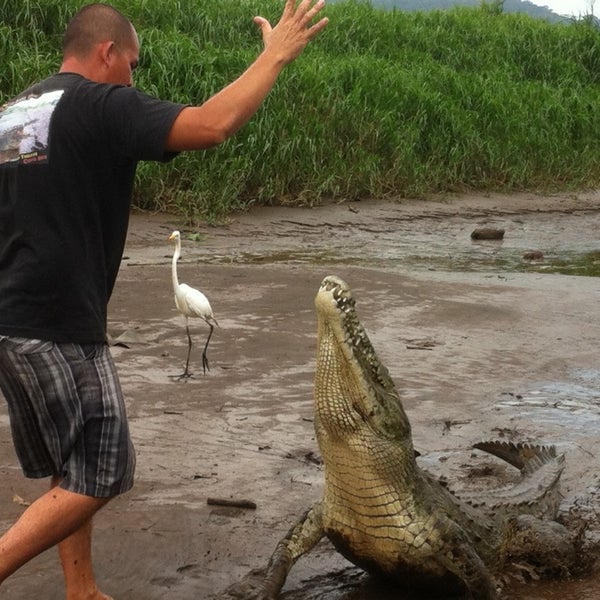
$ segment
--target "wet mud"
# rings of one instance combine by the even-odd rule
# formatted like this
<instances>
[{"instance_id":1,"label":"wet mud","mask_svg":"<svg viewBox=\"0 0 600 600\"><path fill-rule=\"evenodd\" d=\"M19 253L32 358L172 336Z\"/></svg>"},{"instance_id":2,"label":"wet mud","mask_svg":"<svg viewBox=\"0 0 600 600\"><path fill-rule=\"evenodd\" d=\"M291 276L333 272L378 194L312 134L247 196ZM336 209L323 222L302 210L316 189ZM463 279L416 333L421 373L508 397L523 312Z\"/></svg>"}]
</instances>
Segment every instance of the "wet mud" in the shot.
<instances>
[{"instance_id":1,"label":"wet mud","mask_svg":"<svg viewBox=\"0 0 600 600\"><path fill-rule=\"evenodd\" d=\"M470 450L473 443L489 438L552 444L566 454L561 520L575 528L584 527L582 561L594 566L600 541L597 435L600 425L599 278L566 274L580 265L594 269L600 242L600 194L572 196L469 196L423 202L365 202L308 209L262 208L234 217L226 225L189 230L169 215L133 214L125 257L109 312L109 330L127 401L138 461L136 487L110 504L96 517L95 562L99 584L117 600L216 600L253 569L264 567L278 540L322 491L322 470L312 422L312 392L316 331L313 300L323 276L338 274L353 287L360 319L400 390L423 466L466 488L491 487L513 475ZM338 555L325 540L293 568L282 596L285 600L383 600L413 597L369 578ZM171 247L167 239L174 228L183 230L179 280L204 290L219 322L208 350L211 371L202 375L201 350L209 330L202 321L191 321L193 378L182 382L170 377L182 372L188 347L183 321L175 310L171 285ZM0 401L0 530L5 529L48 483L23 480L13 452L5 404ZM1 599L17 600L64 597L56 550L50 550L32 561L2 585ZM506 581L503 598L524 600L590 600L597 597L600 577L594 570L580 579L556 582ZM476 227L504 228L503 240L475 241L469 236ZM207 503L208 498L255 503L256 509ZM529 250L544 255L533 262L522 257Z\"/></svg>"}]
</instances>

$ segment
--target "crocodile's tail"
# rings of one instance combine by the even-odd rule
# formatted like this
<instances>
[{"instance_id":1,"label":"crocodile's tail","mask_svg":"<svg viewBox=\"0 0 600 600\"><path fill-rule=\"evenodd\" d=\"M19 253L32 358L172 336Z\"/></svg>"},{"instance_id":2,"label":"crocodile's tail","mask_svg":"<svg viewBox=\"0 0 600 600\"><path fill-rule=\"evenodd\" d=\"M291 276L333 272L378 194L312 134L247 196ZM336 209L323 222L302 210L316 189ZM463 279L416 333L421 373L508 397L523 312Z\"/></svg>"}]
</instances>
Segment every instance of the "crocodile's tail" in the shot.
<instances>
[{"instance_id":1,"label":"crocodile's tail","mask_svg":"<svg viewBox=\"0 0 600 600\"><path fill-rule=\"evenodd\" d=\"M475 443L473 447L495 456L510 464L521 471L524 476L538 470L548 463L557 461L561 463L565 460L563 455L557 456L557 454L555 446L545 446L499 441L494 440ZM563 471L561 467L559 474Z\"/></svg>"},{"instance_id":2,"label":"crocodile's tail","mask_svg":"<svg viewBox=\"0 0 600 600\"><path fill-rule=\"evenodd\" d=\"M542 446L495 441L486 441L475 444L474 447L498 457L520 470L523 477L515 484L490 490L486 493L458 495L463 501L486 508L492 513L498 515L513 516L521 514L529 514L539 518L555 519L562 498L559 488L559 482L564 466L564 454L557 454L555 446Z\"/></svg>"}]
</instances>

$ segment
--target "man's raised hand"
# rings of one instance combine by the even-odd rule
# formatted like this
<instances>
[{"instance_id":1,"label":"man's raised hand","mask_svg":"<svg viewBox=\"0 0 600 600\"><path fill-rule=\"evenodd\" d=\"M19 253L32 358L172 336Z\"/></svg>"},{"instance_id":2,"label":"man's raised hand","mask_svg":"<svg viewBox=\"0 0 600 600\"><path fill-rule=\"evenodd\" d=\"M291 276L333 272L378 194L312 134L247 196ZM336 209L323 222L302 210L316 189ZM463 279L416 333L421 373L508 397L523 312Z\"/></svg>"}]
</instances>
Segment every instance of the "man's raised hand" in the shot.
<instances>
[{"instance_id":1,"label":"man's raised hand","mask_svg":"<svg viewBox=\"0 0 600 600\"><path fill-rule=\"evenodd\" d=\"M286 0L284 11L280 20L276 26L272 27L267 19L259 16L255 17L254 21L261 29L265 51L272 52L285 64L289 63L299 56L309 42L328 24L329 20L325 17L313 24L313 18L325 7L325 0L317 0L314 4L312 0L302 0L296 7L296 0Z\"/></svg>"}]
</instances>

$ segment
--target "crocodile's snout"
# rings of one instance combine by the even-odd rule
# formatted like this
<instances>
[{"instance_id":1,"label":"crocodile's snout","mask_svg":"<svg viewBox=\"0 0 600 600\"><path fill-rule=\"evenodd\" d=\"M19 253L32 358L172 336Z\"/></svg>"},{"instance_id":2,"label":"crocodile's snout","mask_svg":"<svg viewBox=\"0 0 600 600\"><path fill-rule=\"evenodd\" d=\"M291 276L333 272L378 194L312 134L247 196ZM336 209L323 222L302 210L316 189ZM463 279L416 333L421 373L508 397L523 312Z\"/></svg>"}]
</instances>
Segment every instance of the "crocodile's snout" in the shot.
<instances>
[{"instance_id":1,"label":"crocodile's snout","mask_svg":"<svg viewBox=\"0 0 600 600\"><path fill-rule=\"evenodd\" d=\"M319 314L323 316L333 313L345 312L354 307L354 301L351 290L347 283L337 276L330 275L324 278L315 299L315 305Z\"/></svg>"},{"instance_id":2,"label":"crocodile's snout","mask_svg":"<svg viewBox=\"0 0 600 600\"><path fill-rule=\"evenodd\" d=\"M338 293L344 293L351 296L351 291L349 286L344 280L339 277L334 275L331 275L324 278L322 282L320 287L320 291L328 292L332 290L338 290Z\"/></svg>"}]
</instances>

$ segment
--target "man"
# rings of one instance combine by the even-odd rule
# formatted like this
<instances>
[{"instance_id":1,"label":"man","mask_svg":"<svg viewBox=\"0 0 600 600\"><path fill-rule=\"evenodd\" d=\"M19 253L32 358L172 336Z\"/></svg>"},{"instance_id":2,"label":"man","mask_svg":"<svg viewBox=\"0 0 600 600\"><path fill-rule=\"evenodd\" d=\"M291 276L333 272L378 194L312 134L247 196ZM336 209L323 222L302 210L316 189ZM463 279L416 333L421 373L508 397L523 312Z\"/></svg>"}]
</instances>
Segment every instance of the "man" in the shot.
<instances>
[{"instance_id":1,"label":"man","mask_svg":"<svg viewBox=\"0 0 600 600\"><path fill-rule=\"evenodd\" d=\"M286 1L282 17L274 28L262 16L254 19L262 33L264 50L239 78L200 106L185 106L153 99L134 89L132 75L138 61L139 44L135 28L120 12L105 4L86 5L71 20L65 32L60 72L26 90L0 110L0 387L7 401L15 448L26 477L51 477L51 489L29 506L15 524L0 538L0 584L30 559L57 543L65 580L67 600L108 600L96 585L91 560L92 516L113 497L132 488L135 460L118 378L105 340L107 306L117 274L125 242L135 168L139 160L167 161L180 151L210 148L226 140L249 120L261 104L281 72L327 24L326 17L313 23L325 0Z\"/></svg>"}]
</instances>

